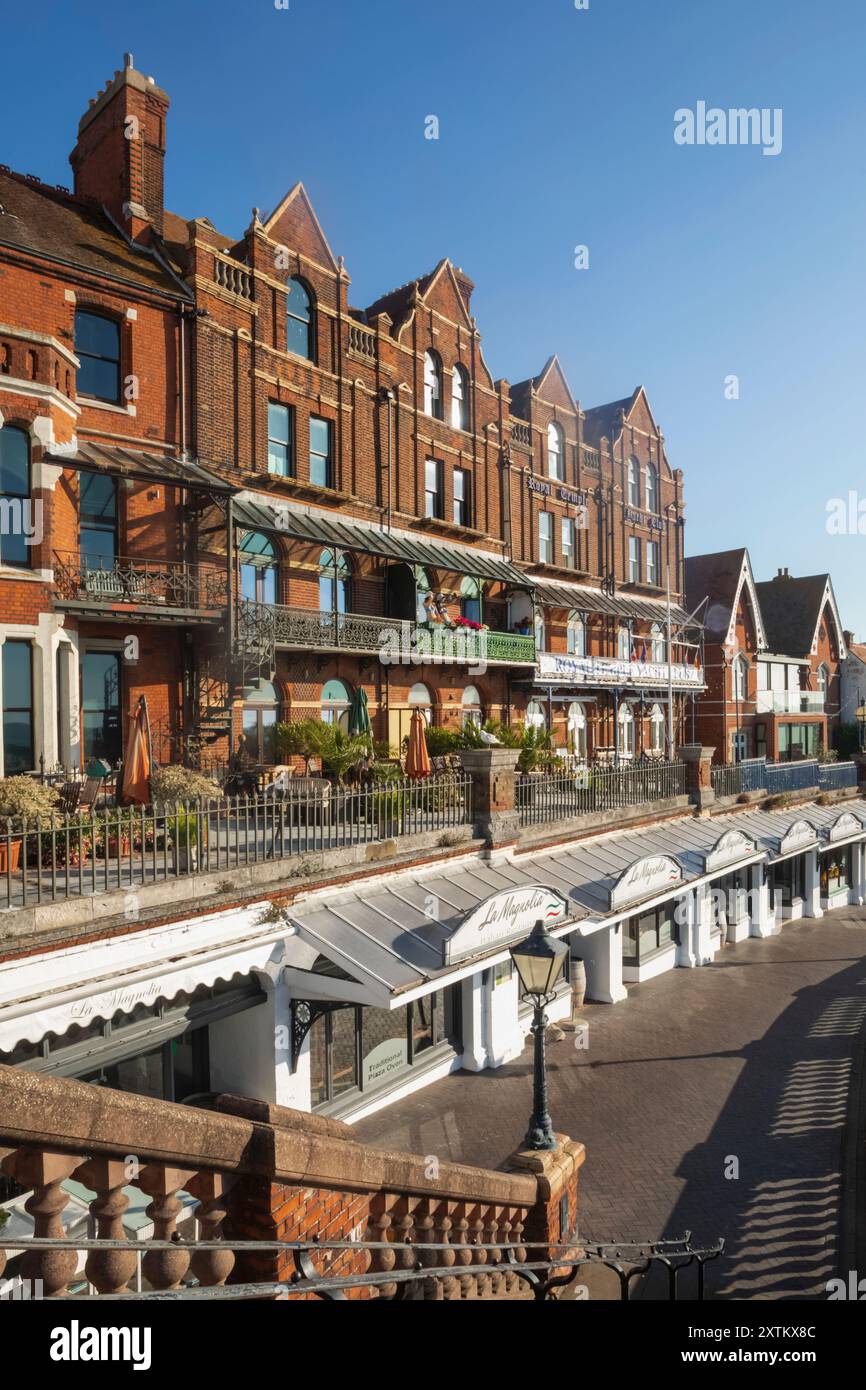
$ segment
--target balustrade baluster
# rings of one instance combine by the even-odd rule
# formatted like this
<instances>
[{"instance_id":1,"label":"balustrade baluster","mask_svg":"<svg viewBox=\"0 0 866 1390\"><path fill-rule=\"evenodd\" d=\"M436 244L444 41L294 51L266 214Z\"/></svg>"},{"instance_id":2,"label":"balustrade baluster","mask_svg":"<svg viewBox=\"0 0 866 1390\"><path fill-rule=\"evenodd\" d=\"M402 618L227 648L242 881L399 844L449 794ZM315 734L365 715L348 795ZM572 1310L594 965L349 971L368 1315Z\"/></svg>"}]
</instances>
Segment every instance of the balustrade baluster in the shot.
<instances>
[{"instance_id":1,"label":"balustrade baluster","mask_svg":"<svg viewBox=\"0 0 866 1390\"><path fill-rule=\"evenodd\" d=\"M199 1199L199 1207L197 1212L201 1241L217 1241L223 1239L223 1224L227 1216L227 1196L235 1180L232 1176L226 1176L204 1170L196 1175L187 1183L187 1190ZM214 1287L223 1285L235 1266L235 1252L226 1248L209 1250L199 1249L194 1251L190 1264L191 1271L203 1286Z\"/></svg>"},{"instance_id":2,"label":"balustrade baluster","mask_svg":"<svg viewBox=\"0 0 866 1390\"><path fill-rule=\"evenodd\" d=\"M385 1242L393 1239L392 1229L393 1219L391 1214L398 1201L396 1197L386 1193L379 1193L374 1198L371 1204L368 1238L374 1242ZM389 1273L394 1270L397 1260L397 1250L381 1247L371 1251L370 1273ZM393 1300L398 1286L393 1283L386 1283L376 1286L378 1299Z\"/></svg>"},{"instance_id":3,"label":"balustrade baluster","mask_svg":"<svg viewBox=\"0 0 866 1390\"><path fill-rule=\"evenodd\" d=\"M95 1222L96 1239L123 1240L126 1235L123 1223L123 1216L129 1205L129 1199L122 1189L130 1180L127 1165L118 1160L94 1158L79 1167L75 1174L76 1179L97 1193L90 1204L90 1212ZM101 1295L124 1293L137 1268L136 1251L113 1250L92 1250L88 1252L85 1267L86 1277Z\"/></svg>"},{"instance_id":4,"label":"balustrade baluster","mask_svg":"<svg viewBox=\"0 0 866 1390\"><path fill-rule=\"evenodd\" d=\"M80 1165L80 1157L62 1153L25 1149L18 1151L12 1159L5 1160L4 1168L22 1187L34 1189L23 1205L34 1221L34 1236L63 1240L66 1234L60 1217L70 1199L62 1185ZM41 1280L43 1297L63 1296L78 1267L79 1255L73 1245L63 1248L28 1250L23 1256L21 1266L22 1279L35 1283Z\"/></svg>"},{"instance_id":5,"label":"balustrade baluster","mask_svg":"<svg viewBox=\"0 0 866 1390\"><path fill-rule=\"evenodd\" d=\"M146 1210L154 1225L154 1240L174 1241L176 1237L176 1224L183 1207L177 1195L195 1175L197 1171L164 1167L157 1164L148 1164L140 1172L139 1187L152 1198ZM147 1250L142 1261L143 1274L154 1289L174 1289L179 1287L190 1265L190 1251L179 1243L175 1250Z\"/></svg>"}]
</instances>

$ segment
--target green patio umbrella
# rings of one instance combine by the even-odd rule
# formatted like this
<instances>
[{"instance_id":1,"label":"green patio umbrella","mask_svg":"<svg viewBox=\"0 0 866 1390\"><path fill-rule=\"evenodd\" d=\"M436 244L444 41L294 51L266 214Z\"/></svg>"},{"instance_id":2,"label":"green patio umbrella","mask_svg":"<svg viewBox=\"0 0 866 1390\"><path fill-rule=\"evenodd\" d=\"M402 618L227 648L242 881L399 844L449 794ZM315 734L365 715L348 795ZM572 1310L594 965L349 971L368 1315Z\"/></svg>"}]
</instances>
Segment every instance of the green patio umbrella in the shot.
<instances>
[{"instance_id":1,"label":"green patio umbrella","mask_svg":"<svg viewBox=\"0 0 866 1390\"><path fill-rule=\"evenodd\" d=\"M353 735L364 735L372 742L372 727L369 714L367 695L363 688L359 687L356 691L349 709L349 733Z\"/></svg>"}]
</instances>

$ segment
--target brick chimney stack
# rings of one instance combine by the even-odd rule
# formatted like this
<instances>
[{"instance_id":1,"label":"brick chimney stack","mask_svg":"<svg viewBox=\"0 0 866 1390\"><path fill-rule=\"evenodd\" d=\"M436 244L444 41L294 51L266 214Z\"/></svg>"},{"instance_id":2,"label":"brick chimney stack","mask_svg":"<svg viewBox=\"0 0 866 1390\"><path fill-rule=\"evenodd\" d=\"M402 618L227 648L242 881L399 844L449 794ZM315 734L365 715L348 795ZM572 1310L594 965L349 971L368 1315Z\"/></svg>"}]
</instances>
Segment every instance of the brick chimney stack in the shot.
<instances>
[{"instance_id":1,"label":"brick chimney stack","mask_svg":"<svg viewBox=\"0 0 866 1390\"><path fill-rule=\"evenodd\" d=\"M165 147L165 123L170 98L152 80L134 69L132 55L126 53L124 67L91 102L79 124L78 141L69 158L73 169L75 195L102 204L133 240L149 241L152 229L162 235L164 214L163 175Z\"/></svg>"}]
</instances>

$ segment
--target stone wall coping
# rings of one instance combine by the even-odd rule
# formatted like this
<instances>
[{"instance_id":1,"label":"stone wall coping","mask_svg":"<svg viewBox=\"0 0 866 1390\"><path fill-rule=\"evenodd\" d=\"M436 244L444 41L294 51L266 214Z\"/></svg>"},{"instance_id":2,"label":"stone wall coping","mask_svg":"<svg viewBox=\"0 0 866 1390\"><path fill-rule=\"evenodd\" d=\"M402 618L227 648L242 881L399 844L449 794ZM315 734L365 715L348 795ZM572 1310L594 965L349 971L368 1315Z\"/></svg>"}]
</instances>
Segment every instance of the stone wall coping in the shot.
<instances>
[{"instance_id":1,"label":"stone wall coping","mask_svg":"<svg viewBox=\"0 0 866 1390\"><path fill-rule=\"evenodd\" d=\"M0 1148L26 1146L48 1151L125 1159L131 1154L141 1161L152 1161L180 1169L201 1169L255 1176L286 1185L329 1188L336 1191L389 1192L487 1204L533 1206L538 1199L538 1181L530 1174L483 1169L461 1164L440 1163L435 1180L428 1177L429 1157L371 1148L329 1131L335 1123L277 1107L281 1126L223 1113L95 1087L89 1084L0 1064ZM297 1114L297 1124L289 1127L287 1116Z\"/></svg>"}]
</instances>

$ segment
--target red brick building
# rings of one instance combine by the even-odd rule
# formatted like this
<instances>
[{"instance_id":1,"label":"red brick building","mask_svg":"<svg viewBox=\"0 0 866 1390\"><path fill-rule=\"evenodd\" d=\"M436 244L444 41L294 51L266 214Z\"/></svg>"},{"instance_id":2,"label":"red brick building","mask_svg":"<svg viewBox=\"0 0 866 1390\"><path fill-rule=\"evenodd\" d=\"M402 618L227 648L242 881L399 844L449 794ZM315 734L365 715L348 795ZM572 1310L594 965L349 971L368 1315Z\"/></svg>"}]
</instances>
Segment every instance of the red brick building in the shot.
<instances>
[{"instance_id":1,"label":"red brick building","mask_svg":"<svg viewBox=\"0 0 866 1390\"><path fill-rule=\"evenodd\" d=\"M715 748L715 760L720 763L765 756L772 762L814 757L832 747L840 719L841 663L845 655L845 640L829 574L796 579L783 570L772 580L756 584L747 549L740 549L686 558L687 603L698 612L704 624L706 688L697 707L698 740Z\"/></svg>"},{"instance_id":2,"label":"red brick building","mask_svg":"<svg viewBox=\"0 0 866 1390\"><path fill-rule=\"evenodd\" d=\"M39 516L39 535L2 537L5 770L119 757L126 714L147 694L158 758L224 756L243 738L249 753L268 762L274 724L311 716L344 721L357 689L365 690L376 736L396 749L417 706L431 723L458 726L467 718L544 721L560 744L588 756L663 754L689 733L689 702L703 682L697 637L683 606L683 478L668 462L645 392L584 412L553 356L538 377L515 385L491 377L472 307L473 281L449 261L361 309L351 304L349 271L332 249L301 184L239 236L220 233L204 216L188 222L163 207L168 96L129 59L83 115L72 157L74 191L47 187L31 176L0 171L0 406L4 497Z\"/></svg>"}]
</instances>

